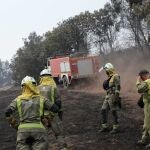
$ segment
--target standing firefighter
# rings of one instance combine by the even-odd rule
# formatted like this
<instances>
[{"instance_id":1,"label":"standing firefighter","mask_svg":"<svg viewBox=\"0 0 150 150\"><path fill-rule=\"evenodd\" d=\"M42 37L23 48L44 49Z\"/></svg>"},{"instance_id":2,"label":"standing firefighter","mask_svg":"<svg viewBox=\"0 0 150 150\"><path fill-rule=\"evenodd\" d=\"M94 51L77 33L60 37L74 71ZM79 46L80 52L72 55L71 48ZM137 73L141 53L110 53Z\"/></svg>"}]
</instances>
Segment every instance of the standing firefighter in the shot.
<instances>
[{"instance_id":1,"label":"standing firefighter","mask_svg":"<svg viewBox=\"0 0 150 150\"><path fill-rule=\"evenodd\" d=\"M48 150L48 143L47 134L46 130L41 121L43 117L44 111L42 111L46 109L54 112L58 112L58 108L57 105L54 105L47 100L42 97L39 93L34 78L27 76L22 80L21 84L22 88L22 94L19 96L14 100L12 102L7 108L5 114L8 121L11 126L18 130L17 135L17 150ZM15 114L18 113L19 117L17 122L17 118L16 118L12 115Z\"/></svg>"},{"instance_id":2,"label":"standing firefighter","mask_svg":"<svg viewBox=\"0 0 150 150\"><path fill-rule=\"evenodd\" d=\"M149 141L150 143L150 76L149 71L145 70L142 70L139 74L139 76L136 83L137 88L138 92L138 93L142 94L144 105L144 118L143 133L142 137L140 141L138 141L138 144L142 145L147 145L147 146L147 148L150 148L150 146ZM146 144L149 144L149 145L148 145Z\"/></svg>"},{"instance_id":3,"label":"standing firefighter","mask_svg":"<svg viewBox=\"0 0 150 150\"><path fill-rule=\"evenodd\" d=\"M119 123L118 125L118 116L117 112L121 106L119 94L120 92L120 77L117 73L116 75L114 67L111 63L108 63L102 68L105 69L106 73L108 77L108 79L103 83L103 87L106 92L105 100L104 101L101 109L102 121L101 130L100 128L99 132L104 132L108 131L108 114L109 110L111 110L113 118L113 130L109 133L114 134L118 132Z\"/></svg>"},{"instance_id":4,"label":"standing firefighter","mask_svg":"<svg viewBox=\"0 0 150 150\"><path fill-rule=\"evenodd\" d=\"M56 84L52 76L51 75L51 71L47 69L45 69L41 72L40 77L40 82L39 87L38 85L41 95L42 95L47 98L51 102L59 107L59 112L56 114L55 114L52 112L46 112L44 113L45 119L45 125L49 130L52 129L57 139L59 145L59 149L61 150L65 150L67 149L67 145L65 141L65 137L63 131L62 119L61 102L60 94L56 86Z\"/></svg>"}]
</instances>

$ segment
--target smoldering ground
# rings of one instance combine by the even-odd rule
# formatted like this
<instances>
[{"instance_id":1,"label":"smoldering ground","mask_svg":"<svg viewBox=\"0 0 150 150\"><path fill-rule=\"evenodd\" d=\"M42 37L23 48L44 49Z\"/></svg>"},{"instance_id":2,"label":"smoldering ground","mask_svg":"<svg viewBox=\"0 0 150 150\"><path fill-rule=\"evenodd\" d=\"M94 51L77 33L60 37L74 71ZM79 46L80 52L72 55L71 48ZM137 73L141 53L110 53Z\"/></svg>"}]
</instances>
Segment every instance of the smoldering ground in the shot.
<instances>
[{"instance_id":1,"label":"smoldering ground","mask_svg":"<svg viewBox=\"0 0 150 150\"><path fill-rule=\"evenodd\" d=\"M143 53L138 51L134 49L126 52L118 52L104 56L100 56L100 62L101 66L102 66L106 65L104 64L109 62L111 63L115 66L116 74L117 72L120 76L121 80L121 93L125 94L130 93L137 94L136 87L136 81L140 70L146 69L150 71L150 63L149 54L147 51ZM84 81L80 81L81 84L75 84L73 87L73 88L87 91L94 92L94 93L99 92L104 92L102 88L103 81L106 79L107 79L107 77L104 70L102 72L98 73L96 77L92 78L85 79Z\"/></svg>"}]
</instances>

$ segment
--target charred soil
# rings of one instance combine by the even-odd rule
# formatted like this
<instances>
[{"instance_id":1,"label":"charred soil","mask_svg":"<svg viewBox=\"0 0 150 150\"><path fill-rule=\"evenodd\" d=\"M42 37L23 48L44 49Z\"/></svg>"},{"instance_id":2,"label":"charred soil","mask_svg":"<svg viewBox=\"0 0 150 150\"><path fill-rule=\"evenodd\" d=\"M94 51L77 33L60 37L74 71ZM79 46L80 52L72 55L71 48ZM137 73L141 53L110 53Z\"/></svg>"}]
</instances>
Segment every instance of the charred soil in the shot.
<instances>
[{"instance_id":1,"label":"charred soil","mask_svg":"<svg viewBox=\"0 0 150 150\"><path fill-rule=\"evenodd\" d=\"M115 135L111 135L107 133L98 134L98 130L100 125L100 108L102 104L103 98L103 94L97 94L86 92L82 92L71 90L63 90L62 93L62 97L64 109L64 117L63 119L65 132L69 150L141 150L145 148L136 146L136 141L140 138L142 130L143 114L142 109L139 109L137 105L136 106L135 96L127 95L122 97L123 107L119 114L120 120L120 132ZM8 104L18 95L18 91L13 89L12 90L4 91L0 92L0 133L0 150L15 150L16 131L10 128L5 119L4 115L4 111ZM53 135L50 135L50 148L53 150L57 149L56 141ZM110 126L111 124L111 111L110 113Z\"/></svg>"}]
</instances>

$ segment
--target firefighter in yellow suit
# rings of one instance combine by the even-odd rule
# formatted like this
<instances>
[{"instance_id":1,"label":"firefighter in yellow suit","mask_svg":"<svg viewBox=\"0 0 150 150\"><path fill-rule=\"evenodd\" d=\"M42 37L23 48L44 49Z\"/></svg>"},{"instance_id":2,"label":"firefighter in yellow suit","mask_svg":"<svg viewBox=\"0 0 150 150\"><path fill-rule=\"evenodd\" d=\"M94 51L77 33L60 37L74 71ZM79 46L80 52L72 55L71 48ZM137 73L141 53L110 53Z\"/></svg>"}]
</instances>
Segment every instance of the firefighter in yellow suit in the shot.
<instances>
[{"instance_id":1,"label":"firefighter in yellow suit","mask_svg":"<svg viewBox=\"0 0 150 150\"><path fill-rule=\"evenodd\" d=\"M138 141L138 144L143 145L148 145L145 147L150 148L150 76L149 71L145 70L142 70L139 74L139 76L136 83L137 88L138 92L139 93L143 95L144 111L144 118L143 133L142 137L140 141Z\"/></svg>"},{"instance_id":2,"label":"firefighter in yellow suit","mask_svg":"<svg viewBox=\"0 0 150 150\"><path fill-rule=\"evenodd\" d=\"M115 72L115 68L114 67L111 63L107 63L103 68L105 70L108 77L108 79L103 83L103 87L106 91L106 95L101 109L102 122L101 129L100 128L99 132L103 132L108 131L108 114L109 110L111 110L113 118L113 129L110 133L114 134L118 132L119 123L118 122L118 115L117 113L121 106L120 105L120 99L119 95L120 91L120 76Z\"/></svg>"},{"instance_id":3,"label":"firefighter in yellow suit","mask_svg":"<svg viewBox=\"0 0 150 150\"><path fill-rule=\"evenodd\" d=\"M40 95L37 87L34 78L30 77L31 76L27 76L22 80L21 84L22 88L22 94L15 99L11 103L7 108L5 114L9 124L17 130L17 144L16 149L19 150L48 150L48 140L46 128L44 126L41 121L43 118L44 110L53 111L51 112L57 113L59 109L57 105L51 103L51 102ZM17 121L17 119L13 114L17 112L19 115L19 121Z\"/></svg>"},{"instance_id":4,"label":"firefighter in yellow suit","mask_svg":"<svg viewBox=\"0 0 150 150\"><path fill-rule=\"evenodd\" d=\"M57 87L55 82L52 76L51 75L51 71L49 69L45 69L41 71L40 76L40 82L38 87L41 94L43 96L48 99L49 99L50 102L57 105L59 108L59 112L57 114L46 112L45 113L45 125L47 126L48 130L52 129L58 142L59 148L61 150L65 150L67 149L67 145L65 139L63 128L62 121L62 112L61 107L62 107L60 94Z\"/></svg>"}]
</instances>

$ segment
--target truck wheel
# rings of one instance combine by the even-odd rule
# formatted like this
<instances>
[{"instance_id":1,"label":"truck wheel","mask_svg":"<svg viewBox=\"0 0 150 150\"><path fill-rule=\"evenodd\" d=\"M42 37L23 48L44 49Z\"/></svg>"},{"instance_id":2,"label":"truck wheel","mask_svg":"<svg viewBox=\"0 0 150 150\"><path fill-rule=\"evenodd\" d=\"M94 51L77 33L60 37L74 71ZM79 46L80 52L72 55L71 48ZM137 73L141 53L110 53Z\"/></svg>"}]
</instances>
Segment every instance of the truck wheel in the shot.
<instances>
[{"instance_id":1,"label":"truck wheel","mask_svg":"<svg viewBox=\"0 0 150 150\"><path fill-rule=\"evenodd\" d=\"M63 88L66 88L64 89L68 88L69 85L68 80L66 76L64 76L62 80L63 82Z\"/></svg>"}]
</instances>

